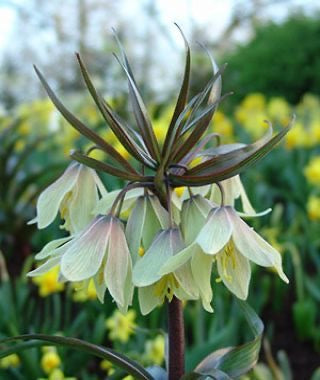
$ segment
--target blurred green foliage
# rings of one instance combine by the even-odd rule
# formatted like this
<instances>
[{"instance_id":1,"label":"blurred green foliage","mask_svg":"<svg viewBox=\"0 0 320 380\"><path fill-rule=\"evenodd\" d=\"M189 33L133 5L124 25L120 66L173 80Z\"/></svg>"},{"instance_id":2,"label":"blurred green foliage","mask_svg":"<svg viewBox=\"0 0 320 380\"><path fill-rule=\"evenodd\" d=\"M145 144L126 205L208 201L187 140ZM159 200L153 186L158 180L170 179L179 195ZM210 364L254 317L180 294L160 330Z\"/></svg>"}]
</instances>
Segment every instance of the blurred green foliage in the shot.
<instances>
[{"instance_id":1,"label":"blurred green foliage","mask_svg":"<svg viewBox=\"0 0 320 380\"><path fill-rule=\"evenodd\" d=\"M296 104L306 92L320 94L320 21L319 17L312 18L300 15L294 15L286 21L280 24L272 23L265 25L258 26L251 41L247 44L238 47L222 60L229 63L228 73L225 77L225 91L235 91L235 95L231 102L238 102L247 94L253 92L261 92L268 96L284 96L291 104Z\"/></svg>"}]
</instances>

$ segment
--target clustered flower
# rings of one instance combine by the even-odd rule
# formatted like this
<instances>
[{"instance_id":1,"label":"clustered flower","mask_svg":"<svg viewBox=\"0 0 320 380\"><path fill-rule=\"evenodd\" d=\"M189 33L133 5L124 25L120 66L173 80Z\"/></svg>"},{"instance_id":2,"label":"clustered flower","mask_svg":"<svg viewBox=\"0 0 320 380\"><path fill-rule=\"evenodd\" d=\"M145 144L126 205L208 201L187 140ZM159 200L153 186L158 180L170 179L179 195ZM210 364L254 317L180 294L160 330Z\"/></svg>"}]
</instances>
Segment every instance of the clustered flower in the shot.
<instances>
[{"instance_id":1,"label":"clustered flower","mask_svg":"<svg viewBox=\"0 0 320 380\"><path fill-rule=\"evenodd\" d=\"M271 150L289 130L290 126L273 135L270 124L267 132L260 140L248 145L236 143L222 145L219 133L205 135L218 104L224 99L221 95L221 69L212 61L214 75L202 91L188 102L188 88L190 76L190 50L186 41L186 66L181 90L164 138L159 142L154 131L124 52L120 46L124 61L119 61L128 79L129 92L137 127L132 127L122 120L96 90L80 57L77 57L86 84L100 112L124 148L140 164L135 166L115 148L85 125L67 110L53 92L37 68L37 73L53 103L72 126L96 145L85 152L71 152L72 162L61 176L40 195L37 204L37 216L33 221L41 229L53 222L59 213L64 222L62 227L68 232L68 236L49 242L35 257L44 262L28 275L33 277L42 276L54 268L58 268L58 278L61 283L69 281L84 289L93 283L99 300L103 303L107 290L122 312L126 312L132 301L136 288L142 314L147 314L166 301L171 302L174 296L182 301L201 299L204 308L211 313L213 273L217 273L217 281L223 282L226 287L240 299L247 299L251 270L250 261L260 266L273 268L284 281L288 281L282 269L282 256L251 228L242 218L261 216L270 210L257 214L251 205L238 174ZM130 182L123 189L108 192L97 174L96 169ZM110 160L100 161L93 158L89 153L98 148L108 154ZM242 205L241 213L235 207L239 199Z\"/></svg>"}]
</instances>

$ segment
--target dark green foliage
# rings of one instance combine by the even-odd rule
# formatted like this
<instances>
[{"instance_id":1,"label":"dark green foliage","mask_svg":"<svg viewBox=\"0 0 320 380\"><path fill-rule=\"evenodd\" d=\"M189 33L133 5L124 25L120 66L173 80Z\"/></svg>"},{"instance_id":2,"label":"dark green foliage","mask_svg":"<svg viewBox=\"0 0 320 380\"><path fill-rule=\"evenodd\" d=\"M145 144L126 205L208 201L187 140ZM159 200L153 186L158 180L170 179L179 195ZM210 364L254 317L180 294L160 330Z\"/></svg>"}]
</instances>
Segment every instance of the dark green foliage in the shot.
<instances>
[{"instance_id":1,"label":"dark green foliage","mask_svg":"<svg viewBox=\"0 0 320 380\"><path fill-rule=\"evenodd\" d=\"M240 46L232 53L222 60L229 63L228 74L224 80L225 90L235 90L235 95L232 100L236 103L250 92L261 92L268 96L282 96L295 105L303 95L309 91L320 95L320 19L295 15L282 24L270 23L257 29L254 38L246 45Z\"/></svg>"}]
</instances>

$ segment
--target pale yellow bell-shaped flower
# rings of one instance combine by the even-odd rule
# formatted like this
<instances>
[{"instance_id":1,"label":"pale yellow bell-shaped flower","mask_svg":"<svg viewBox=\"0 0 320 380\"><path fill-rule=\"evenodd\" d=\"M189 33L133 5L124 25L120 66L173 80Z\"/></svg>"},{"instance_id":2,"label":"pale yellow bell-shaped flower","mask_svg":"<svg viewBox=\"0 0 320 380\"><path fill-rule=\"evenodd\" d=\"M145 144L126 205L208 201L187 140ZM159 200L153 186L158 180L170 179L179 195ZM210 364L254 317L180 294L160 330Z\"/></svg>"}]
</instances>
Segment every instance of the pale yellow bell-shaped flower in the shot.
<instances>
[{"instance_id":1,"label":"pale yellow bell-shaped flower","mask_svg":"<svg viewBox=\"0 0 320 380\"><path fill-rule=\"evenodd\" d=\"M48 260L42 265L28 274L30 276L36 276L45 273L53 267L59 265L61 280L74 282L87 281L93 278L99 300L103 302L106 289L108 289L111 295L121 310L125 311L131 303L133 294L132 275L132 262L125 236L123 226L121 221L112 215L102 216L100 215L93 220L83 231L70 238L66 243L62 238L48 244L37 256L38 259L48 258Z\"/></svg>"},{"instance_id":2,"label":"pale yellow bell-shaped flower","mask_svg":"<svg viewBox=\"0 0 320 380\"><path fill-rule=\"evenodd\" d=\"M134 285L139 287L138 293L140 308L143 315L147 314L155 308L163 303L166 298L170 302L174 296L181 300L198 299L199 293L195 283L194 283L191 271L190 264L187 263L175 271L164 275L160 275L159 271L165 262L176 253L181 250L184 246L179 228L169 228L160 232L142 258L136 261L133 271L133 281Z\"/></svg>"},{"instance_id":3,"label":"pale yellow bell-shaped flower","mask_svg":"<svg viewBox=\"0 0 320 380\"><path fill-rule=\"evenodd\" d=\"M95 171L79 163L74 162L70 164L61 177L60 177L40 194L37 203L37 217L28 223L37 223L39 229L45 228L54 221L59 211L65 222L63 227L72 234L83 229L93 218L93 211L99 199L99 193L105 195L106 191L101 181Z\"/></svg>"}]
</instances>

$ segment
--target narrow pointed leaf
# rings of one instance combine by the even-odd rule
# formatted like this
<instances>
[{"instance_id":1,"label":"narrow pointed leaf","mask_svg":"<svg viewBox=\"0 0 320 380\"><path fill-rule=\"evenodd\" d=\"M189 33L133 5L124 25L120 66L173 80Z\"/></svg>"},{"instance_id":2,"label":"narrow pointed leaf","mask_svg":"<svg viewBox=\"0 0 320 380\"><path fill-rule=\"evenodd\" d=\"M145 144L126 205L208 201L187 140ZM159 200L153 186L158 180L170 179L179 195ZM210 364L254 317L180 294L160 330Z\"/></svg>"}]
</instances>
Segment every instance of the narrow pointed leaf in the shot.
<instances>
[{"instance_id":1,"label":"narrow pointed leaf","mask_svg":"<svg viewBox=\"0 0 320 380\"><path fill-rule=\"evenodd\" d=\"M273 137L269 139L264 136L263 138L252 144L246 145L245 147L234 150L224 154L219 155L191 169L186 175L178 176L171 174L170 179L174 186L182 185L189 186L199 186L216 182L229 178L240 173L249 166L255 163L266 155L286 134L291 129L292 122Z\"/></svg>"},{"instance_id":2,"label":"narrow pointed leaf","mask_svg":"<svg viewBox=\"0 0 320 380\"><path fill-rule=\"evenodd\" d=\"M128 172L123 171L110 165L92 158L85 155L77 151L75 151L70 154L70 157L79 162L93 169L103 171L111 175L127 180L132 181L143 182L145 181L147 177L140 176L139 174L136 174Z\"/></svg>"},{"instance_id":3,"label":"narrow pointed leaf","mask_svg":"<svg viewBox=\"0 0 320 380\"><path fill-rule=\"evenodd\" d=\"M178 98L176 104L175 108L168 130L163 147L162 154L164 156L168 148L169 141L172 137L177 120L180 115L184 109L187 101L189 89L191 59L190 48L187 40L179 26L175 24L179 30L181 34L185 44L186 52L186 60L184 74L183 79Z\"/></svg>"},{"instance_id":4,"label":"narrow pointed leaf","mask_svg":"<svg viewBox=\"0 0 320 380\"><path fill-rule=\"evenodd\" d=\"M49 343L73 348L110 361L135 377L133 378L139 379L152 380L153 378L145 369L135 362L123 355L105 347L91 343L75 338L57 336L53 336L41 334L29 334L25 335L21 335L0 340L0 344L2 345L21 340L27 341L32 340L38 340L42 341L44 345ZM3 357L3 352L1 349L0 354L0 358Z\"/></svg>"},{"instance_id":5,"label":"narrow pointed leaf","mask_svg":"<svg viewBox=\"0 0 320 380\"><path fill-rule=\"evenodd\" d=\"M253 340L239 346L226 348L215 351L206 358L196 367L195 372L204 375L210 375L211 371L215 369L220 370L232 378L237 378L245 374L251 370L257 362L258 360L261 343L262 335L264 327L262 322L258 316L250 306L244 301L237 300L252 331L254 336Z\"/></svg>"},{"instance_id":6,"label":"narrow pointed leaf","mask_svg":"<svg viewBox=\"0 0 320 380\"><path fill-rule=\"evenodd\" d=\"M129 94L133 109L134 115L144 141L152 158L159 162L160 158L160 153L159 146L150 121L146 108L144 104L141 96L133 78L128 71L127 67L122 63L116 55L114 55L123 69L126 75L128 80L129 90Z\"/></svg>"},{"instance_id":7,"label":"narrow pointed leaf","mask_svg":"<svg viewBox=\"0 0 320 380\"><path fill-rule=\"evenodd\" d=\"M130 154L143 163L149 166L151 164L147 161L145 161L144 156L146 156L146 152L143 157L139 152L141 148L137 146L135 142L131 139L126 130L121 124L118 117L97 91L93 84L91 80L87 69L79 54L76 54L80 67L82 75L89 91L91 95L99 109L103 117L119 140L123 146L127 149Z\"/></svg>"},{"instance_id":8,"label":"narrow pointed leaf","mask_svg":"<svg viewBox=\"0 0 320 380\"><path fill-rule=\"evenodd\" d=\"M123 167L127 170L134 173L135 169L109 144L98 135L85 125L65 107L62 103L57 97L41 73L35 65L34 68L39 78L49 97L53 103L66 120L81 134L89 139L97 145L104 151L108 154Z\"/></svg>"}]
</instances>

